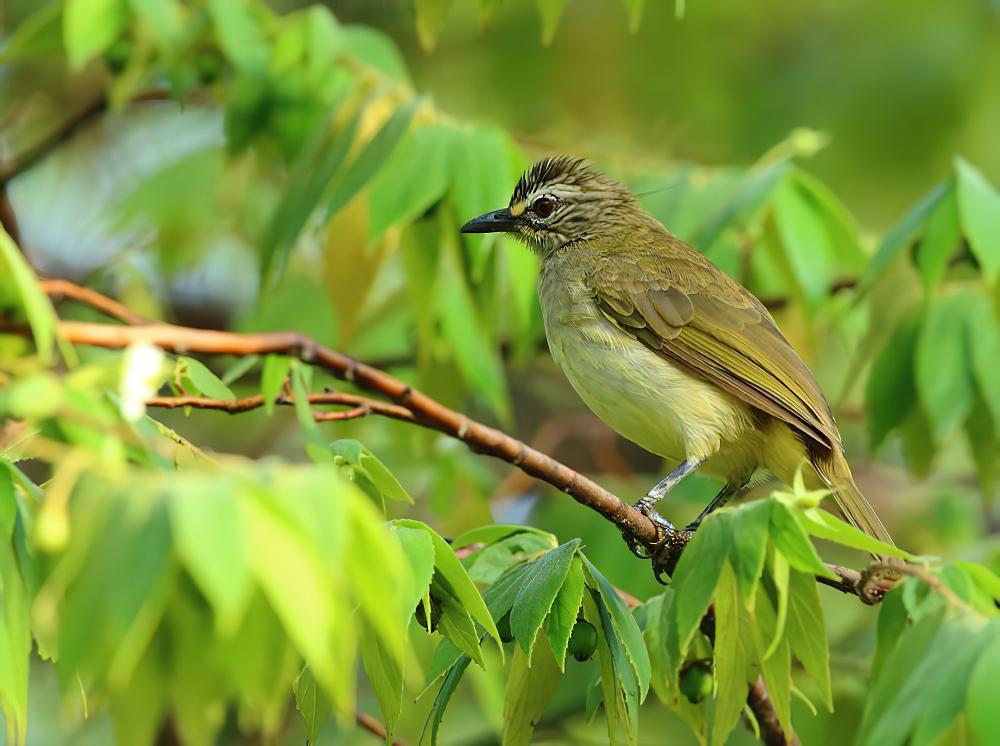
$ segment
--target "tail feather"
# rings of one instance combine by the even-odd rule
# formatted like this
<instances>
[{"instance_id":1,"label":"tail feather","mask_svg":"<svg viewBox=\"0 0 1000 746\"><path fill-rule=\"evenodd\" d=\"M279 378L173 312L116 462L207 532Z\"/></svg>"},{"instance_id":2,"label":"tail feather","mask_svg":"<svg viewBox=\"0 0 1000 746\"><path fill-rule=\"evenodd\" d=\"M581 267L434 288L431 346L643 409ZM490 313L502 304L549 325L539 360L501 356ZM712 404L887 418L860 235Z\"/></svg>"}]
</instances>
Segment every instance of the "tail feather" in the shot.
<instances>
[{"instance_id":1,"label":"tail feather","mask_svg":"<svg viewBox=\"0 0 1000 746\"><path fill-rule=\"evenodd\" d=\"M859 529L884 543L895 546L893 539L872 506L858 488L854 481L849 465L841 452L835 450L828 459L814 461L814 466L821 479L833 490L833 496L840 511L846 520Z\"/></svg>"}]
</instances>

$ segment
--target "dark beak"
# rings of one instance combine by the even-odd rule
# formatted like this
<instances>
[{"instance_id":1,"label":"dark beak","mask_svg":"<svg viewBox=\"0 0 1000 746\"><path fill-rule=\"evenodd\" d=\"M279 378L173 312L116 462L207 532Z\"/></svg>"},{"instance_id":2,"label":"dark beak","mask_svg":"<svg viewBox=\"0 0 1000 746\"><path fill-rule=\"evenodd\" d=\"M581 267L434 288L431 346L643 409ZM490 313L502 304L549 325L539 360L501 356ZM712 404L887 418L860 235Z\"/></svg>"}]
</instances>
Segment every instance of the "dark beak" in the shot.
<instances>
[{"instance_id":1,"label":"dark beak","mask_svg":"<svg viewBox=\"0 0 1000 746\"><path fill-rule=\"evenodd\" d=\"M510 232L516 229L518 223L509 208L502 208L482 215L467 222L461 229L461 233L485 233Z\"/></svg>"}]
</instances>

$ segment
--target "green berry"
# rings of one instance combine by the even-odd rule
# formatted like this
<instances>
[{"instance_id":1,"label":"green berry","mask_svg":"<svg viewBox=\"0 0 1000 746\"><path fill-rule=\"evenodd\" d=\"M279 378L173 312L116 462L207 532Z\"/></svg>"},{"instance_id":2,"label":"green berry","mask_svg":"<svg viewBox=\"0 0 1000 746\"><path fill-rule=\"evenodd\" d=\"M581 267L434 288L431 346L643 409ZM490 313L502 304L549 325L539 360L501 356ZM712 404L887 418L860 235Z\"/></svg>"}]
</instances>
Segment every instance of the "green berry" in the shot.
<instances>
[{"instance_id":1,"label":"green berry","mask_svg":"<svg viewBox=\"0 0 1000 746\"><path fill-rule=\"evenodd\" d=\"M591 658L596 650L597 644L597 632L593 625L589 622L583 619L578 619L573 629L569 640L568 649L576 660L582 662Z\"/></svg>"},{"instance_id":2,"label":"green berry","mask_svg":"<svg viewBox=\"0 0 1000 746\"><path fill-rule=\"evenodd\" d=\"M680 690L690 702L696 704L712 694L714 683L711 662L706 660L693 661L680 672Z\"/></svg>"}]
</instances>

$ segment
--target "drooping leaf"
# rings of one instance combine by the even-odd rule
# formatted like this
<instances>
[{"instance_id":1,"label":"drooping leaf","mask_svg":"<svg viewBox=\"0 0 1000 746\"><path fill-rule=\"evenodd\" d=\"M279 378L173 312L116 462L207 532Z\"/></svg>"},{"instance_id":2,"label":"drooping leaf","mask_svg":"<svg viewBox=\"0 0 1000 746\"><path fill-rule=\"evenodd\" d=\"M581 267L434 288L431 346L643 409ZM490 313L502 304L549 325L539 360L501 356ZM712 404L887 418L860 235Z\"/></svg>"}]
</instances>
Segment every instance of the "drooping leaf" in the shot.
<instances>
[{"instance_id":1,"label":"drooping leaf","mask_svg":"<svg viewBox=\"0 0 1000 746\"><path fill-rule=\"evenodd\" d=\"M995 620L992 624L992 640L984 647L978 661L975 665L968 683L966 701L966 711L970 729L980 743L989 743L1000 730L1000 710L996 703L996 692L1000 690L1000 627Z\"/></svg>"},{"instance_id":2,"label":"drooping leaf","mask_svg":"<svg viewBox=\"0 0 1000 746\"><path fill-rule=\"evenodd\" d=\"M52 359L56 325L56 317L50 301L39 286L34 274L16 245L4 229L0 225L0 267L5 268L13 285L13 293L19 300L31 329L40 360L43 365L48 365ZM0 284L6 281L0 275Z\"/></svg>"},{"instance_id":3,"label":"drooping leaf","mask_svg":"<svg viewBox=\"0 0 1000 746\"><path fill-rule=\"evenodd\" d=\"M402 710L402 697L404 685L403 672L400 659L386 650L377 636L367 629L362 629L360 640L360 650L362 664L378 700L387 734L387 740L391 740Z\"/></svg>"},{"instance_id":4,"label":"drooping leaf","mask_svg":"<svg viewBox=\"0 0 1000 746\"><path fill-rule=\"evenodd\" d=\"M925 287L929 291L942 277L951 258L954 254L961 238L961 230L955 189L949 189L942 198L927 221L925 233L918 247L916 256L918 265Z\"/></svg>"},{"instance_id":5,"label":"drooping leaf","mask_svg":"<svg viewBox=\"0 0 1000 746\"><path fill-rule=\"evenodd\" d=\"M714 649L715 673L717 685L715 708L712 715L710 731L712 746L722 746L737 725L746 699L753 660L752 642L752 629L745 606L742 602L734 573L726 561L720 570L715 598L715 620L716 636Z\"/></svg>"},{"instance_id":6,"label":"drooping leaf","mask_svg":"<svg viewBox=\"0 0 1000 746\"><path fill-rule=\"evenodd\" d=\"M754 501L733 510L731 515L732 525L729 561L734 570L741 595L748 609L753 608L753 600L764 565L771 509L771 504L767 501Z\"/></svg>"},{"instance_id":7,"label":"drooping leaf","mask_svg":"<svg viewBox=\"0 0 1000 746\"><path fill-rule=\"evenodd\" d=\"M817 584L813 575L793 569L789 575L788 606L786 625L786 635L791 649L819 690L824 703L829 710L833 708L828 645L824 618L819 599Z\"/></svg>"},{"instance_id":8,"label":"drooping leaf","mask_svg":"<svg viewBox=\"0 0 1000 746\"><path fill-rule=\"evenodd\" d=\"M438 38L447 18L453 0L415 0L414 5L416 13L416 27L421 46L427 52L431 52L435 48Z\"/></svg>"},{"instance_id":9,"label":"drooping leaf","mask_svg":"<svg viewBox=\"0 0 1000 746\"><path fill-rule=\"evenodd\" d=\"M909 319L897 326L889 340L879 352L872 365L865 393L866 408L868 413L868 428L873 450L877 448L891 431L902 424L917 402L917 395L914 368L919 327L916 319Z\"/></svg>"},{"instance_id":10,"label":"drooping leaf","mask_svg":"<svg viewBox=\"0 0 1000 746\"><path fill-rule=\"evenodd\" d=\"M329 444L335 456L335 464L338 457L351 466L352 472L348 478L358 482L359 486L365 489L365 481L357 478L363 475L366 481L373 486L381 498L413 504L413 499L387 467L359 441L351 439L342 439Z\"/></svg>"},{"instance_id":11,"label":"drooping leaf","mask_svg":"<svg viewBox=\"0 0 1000 746\"><path fill-rule=\"evenodd\" d=\"M671 605L680 651L685 651L709 605L728 551L728 526L724 519L720 520L721 513L713 513L706 518L682 554L672 578L671 586L674 592L674 599Z\"/></svg>"},{"instance_id":12,"label":"drooping leaf","mask_svg":"<svg viewBox=\"0 0 1000 746\"><path fill-rule=\"evenodd\" d=\"M861 284L862 288L869 288L874 280L904 248L914 240L929 217L951 187L951 182L947 181L935 187L897 223L886 233L875 254L869 262Z\"/></svg>"},{"instance_id":13,"label":"drooping leaf","mask_svg":"<svg viewBox=\"0 0 1000 746\"><path fill-rule=\"evenodd\" d=\"M989 183L982 174L963 159L957 158L956 163L958 210L964 232L968 238L972 250L979 262L986 278L991 282L995 281L1000 271L1000 192Z\"/></svg>"},{"instance_id":14,"label":"drooping leaf","mask_svg":"<svg viewBox=\"0 0 1000 746\"><path fill-rule=\"evenodd\" d=\"M932 423L935 439L939 442L964 420L971 406L975 392L971 369L966 332L966 320L969 303L965 294L952 294L935 300L929 307L918 337L915 360L917 392L922 406Z\"/></svg>"},{"instance_id":15,"label":"drooping leaf","mask_svg":"<svg viewBox=\"0 0 1000 746\"><path fill-rule=\"evenodd\" d=\"M568 644L581 607L584 590L584 576L582 563L578 558L574 558L566 578L561 587L544 622L544 630L560 670L565 671L565 661Z\"/></svg>"},{"instance_id":16,"label":"drooping leaf","mask_svg":"<svg viewBox=\"0 0 1000 746\"><path fill-rule=\"evenodd\" d=\"M181 373L181 377L187 379L199 393L209 398L225 401L235 401L236 397L230 389L223 383L219 377L198 360L188 357L180 357L177 362Z\"/></svg>"},{"instance_id":17,"label":"drooping leaf","mask_svg":"<svg viewBox=\"0 0 1000 746\"><path fill-rule=\"evenodd\" d=\"M504 726L502 743L511 746L530 743L535 726L549 704L561 677L560 668L545 645L538 645L537 651L528 656L519 648L515 649L504 689ZM536 646L529 644L532 650L536 650Z\"/></svg>"},{"instance_id":18,"label":"drooping leaf","mask_svg":"<svg viewBox=\"0 0 1000 746\"><path fill-rule=\"evenodd\" d=\"M579 540L573 540L547 553L532 563L522 586L515 599L511 610L510 623L512 631L521 648L528 657L528 666L532 660L532 650L538 631L551 608L566 579L580 544Z\"/></svg>"},{"instance_id":19,"label":"drooping leaf","mask_svg":"<svg viewBox=\"0 0 1000 746\"><path fill-rule=\"evenodd\" d=\"M275 407L275 401L281 392L289 373L292 358L280 355L269 355L264 358L261 375L261 392L264 402L265 413L272 415Z\"/></svg>"},{"instance_id":20,"label":"drooping leaf","mask_svg":"<svg viewBox=\"0 0 1000 746\"><path fill-rule=\"evenodd\" d=\"M296 707L306 724L306 742L307 746L315 744L320 730L328 719L332 711L328 700L308 667L304 667L293 684L293 691Z\"/></svg>"}]
</instances>

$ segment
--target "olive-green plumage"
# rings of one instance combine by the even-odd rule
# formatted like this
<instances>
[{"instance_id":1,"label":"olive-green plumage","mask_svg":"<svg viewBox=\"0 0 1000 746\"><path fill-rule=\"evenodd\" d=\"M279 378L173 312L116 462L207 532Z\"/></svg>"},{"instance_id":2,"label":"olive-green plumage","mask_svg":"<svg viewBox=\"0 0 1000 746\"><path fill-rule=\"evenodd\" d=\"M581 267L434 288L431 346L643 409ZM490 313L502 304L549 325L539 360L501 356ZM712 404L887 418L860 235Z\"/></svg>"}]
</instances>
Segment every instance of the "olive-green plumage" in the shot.
<instances>
[{"instance_id":1,"label":"olive-green plumage","mask_svg":"<svg viewBox=\"0 0 1000 746\"><path fill-rule=\"evenodd\" d=\"M562 157L540 161L520 179L508 208L474 219L462 229L467 232L506 231L520 237L543 257L538 287L550 350L585 403L621 435L682 466L649 493L643 507L649 507L694 467L726 479L725 497L740 493L756 469L765 468L787 484L802 467L809 485L830 488L847 520L886 543L892 540L874 511L854 484L832 413L815 379L756 297L671 233L644 210L629 190L578 160Z\"/></svg>"}]
</instances>

